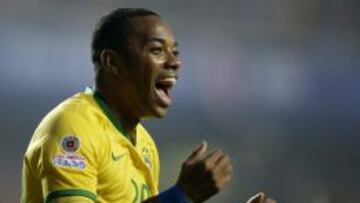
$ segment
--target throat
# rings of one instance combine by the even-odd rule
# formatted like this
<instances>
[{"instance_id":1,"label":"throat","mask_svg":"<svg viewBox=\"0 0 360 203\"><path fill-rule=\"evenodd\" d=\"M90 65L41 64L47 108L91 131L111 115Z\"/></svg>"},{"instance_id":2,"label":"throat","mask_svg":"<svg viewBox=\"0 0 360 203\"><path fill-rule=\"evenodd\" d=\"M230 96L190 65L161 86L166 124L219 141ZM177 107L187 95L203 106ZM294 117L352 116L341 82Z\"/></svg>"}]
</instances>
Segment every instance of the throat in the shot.
<instances>
[{"instance_id":1,"label":"throat","mask_svg":"<svg viewBox=\"0 0 360 203\"><path fill-rule=\"evenodd\" d=\"M135 146L137 142L137 130L136 130L138 123L139 125L139 120L135 119L129 119L125 116L124 116L116 111L115 115L117 119L120 123L122 127L125 134L125 135L131 143Z\"/></svg>"},{"instance_id":2,"label":"throat","mask_svg":"<svg viewBox=\"0 0 360 203\"><path fill-rule=\"evenodd\" d=\"M131 105L123 100L119 99L120 98L110 89L103 89L97 86L97 89L95 93L95 97L100 101L100 105L105 113L109 118L113 124L118 130L120 133L124 134L130 142L134 145L136 145L136 128L140 121L140 119L136 116L136 112L129 111ZM124 98L126 97L119 97Z\"/></svg>"}]
</instances>

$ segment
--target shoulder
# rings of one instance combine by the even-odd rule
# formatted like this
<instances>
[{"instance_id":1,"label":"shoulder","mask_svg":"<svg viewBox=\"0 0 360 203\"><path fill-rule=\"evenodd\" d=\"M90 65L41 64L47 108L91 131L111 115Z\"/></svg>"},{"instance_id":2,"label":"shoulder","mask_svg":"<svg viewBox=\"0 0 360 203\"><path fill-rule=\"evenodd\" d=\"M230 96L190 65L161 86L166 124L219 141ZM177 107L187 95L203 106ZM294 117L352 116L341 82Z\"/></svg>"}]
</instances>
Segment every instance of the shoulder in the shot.
<instances>
[{"instance_id":1,"label":"shoulder","mask_svg":"<svg viewBox=\"0 0 360 203\"><path fill-rule=\"evenodd\" d=\"M97 136L99 133L99 126L101 126L101 114L93 102L91 96L83 93L79 93L62 102L48 113L39 124L34 133L26 154L28 154L35 150L40 148L52 150L63 144L72 143L76 144L78 143L84 146L88 146L92 148L101 140L97 140L102 136Z\"/></svg>"},{"instance_id":2,"label":"shoulder","mask_svg":"<svg viewBox=\"0 0 360 203\"><path fill-rule=\"evenodd\" d=\"M43 119L35 131L35 134L47 134L45 133L53 134L57 132L66 131L76 131L83 132L87 130L100 122L99 115L101 113L95 106L90 95L87 95L82 93L78 93L62 102L48 113Z\"/></svg>"}]
</instances>

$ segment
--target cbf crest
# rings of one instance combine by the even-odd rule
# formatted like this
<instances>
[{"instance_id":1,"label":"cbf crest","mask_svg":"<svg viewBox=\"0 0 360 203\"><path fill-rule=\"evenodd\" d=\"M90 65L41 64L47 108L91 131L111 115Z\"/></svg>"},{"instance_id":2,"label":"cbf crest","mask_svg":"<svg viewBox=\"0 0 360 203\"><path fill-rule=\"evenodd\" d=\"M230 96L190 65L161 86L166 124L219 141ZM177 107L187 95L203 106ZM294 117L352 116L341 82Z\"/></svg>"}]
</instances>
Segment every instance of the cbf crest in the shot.
<instances>
[{"instance_id":1,"label":"cbf crest","mask_svg":"<svg viewBox=\"0 0 360 203\"><path fill-rule=\"evenodd\" d=\"M71 153L70 154L74 153L79 149L80 145L80 141L78 137L72 135L68 135L68 136L63 137L61 141L61 146L63 150L67 153Z\"/></svg>"},{"instance_id":2,"label":"cbf crest","mask_svg":"<svg viewBox=\"0 0 360 203\"><path fill-rule=\"evenodd\" d=\"M144 159L144 161L150 170L151 168L152 170L152 164L149 151L148 149L144 147L142 150L142 154Z\"/></svg>"},{"instance_id":3,"label":"cbf crest","mask_svg":"<svg viewBox=\"0 0 360 203\"><path fill-rule=\"evenodd\" d=\"M62 149L65 153L64 154L60 154L54 155L53 160L53 164L55 167L70 168L75 169L82 170L86 168L86 160L84 156L78 155L75 153L80 147L80 141L78 137L73 135L67 135L62 138L60 142L60 145Z\"/></svg>"}]
</instances>

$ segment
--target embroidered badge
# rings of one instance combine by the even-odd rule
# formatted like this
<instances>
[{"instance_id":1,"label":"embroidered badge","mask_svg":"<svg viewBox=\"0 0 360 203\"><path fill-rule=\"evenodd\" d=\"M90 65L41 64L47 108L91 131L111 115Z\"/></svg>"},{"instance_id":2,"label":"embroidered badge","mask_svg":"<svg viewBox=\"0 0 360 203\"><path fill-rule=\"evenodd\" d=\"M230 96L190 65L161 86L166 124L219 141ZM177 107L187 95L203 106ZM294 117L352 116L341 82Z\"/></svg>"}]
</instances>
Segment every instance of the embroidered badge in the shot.
<instances>
[{"instance_id":1,"label":"embroidered badge","mask_svg":"<svg viewBox=\"0 0 360 203\"><path fill-rule=\"evenodd\" d=\"M55 155L53 161L53 165L55 166L73 168L83 170L86 166L85 158L83 157L78 156L74 155L73 156L69 155Z\"/></svg>"},{"instance_id":2,"label":"embroidered badge","mask_svg":"<svg viewBox=\"0 0 360 203\"><path fill-rule=\"evenodd\" d=\"M61 141L61 146L64 151L68 153L74 153L78 150L80 146L80 142L79 138L73 135L70 135L63 137Z\"/></svg>"},{"instance_id":3,"label":"embroidered badge","mask_svg":"<svg viewBox=\"0 0 360 203\"><path fill-rule=\"evenodd\" d=\"M80 147L80 140L77 136L73 135L69 135L65 136L61 139L60 144L61 147L65 153L63 154L59 154L54 156L52 162L54 166L60 167L73 168L82 170L85 169L86 165L86 159L82 156L77 155L76 152Z\"/></svg>"}]
</instances>

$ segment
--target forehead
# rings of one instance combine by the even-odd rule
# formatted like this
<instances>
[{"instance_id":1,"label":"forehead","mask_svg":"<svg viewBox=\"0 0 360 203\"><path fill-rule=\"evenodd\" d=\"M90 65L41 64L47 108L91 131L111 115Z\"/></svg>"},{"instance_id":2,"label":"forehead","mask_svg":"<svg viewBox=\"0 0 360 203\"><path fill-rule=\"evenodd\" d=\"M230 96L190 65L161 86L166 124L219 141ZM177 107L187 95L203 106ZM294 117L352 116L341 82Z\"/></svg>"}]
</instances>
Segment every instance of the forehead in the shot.
<instances>
[{"instance_id":1,"label":"forehead","mask_svg":"<svg viewBox=\"0 0 360 203\"><path fill-rule=\"evenodd\" d=\"M170 44L176 44L174 34L169 24L164 21L164 20L157 16L154 16L151 15L147 16L143 16L135 17L130 20L133 30L133 32L129 37L130 40L139 40L145 43L155 38L161 39Z\"/></svg>"}]
</instances>

